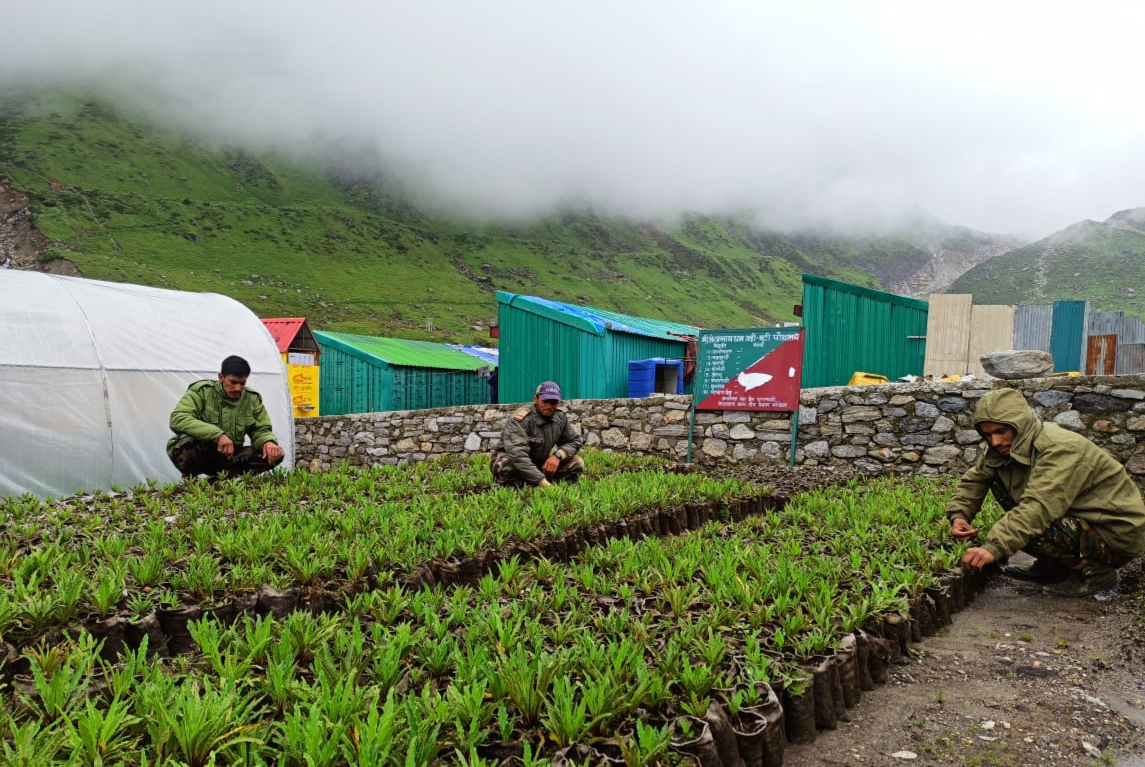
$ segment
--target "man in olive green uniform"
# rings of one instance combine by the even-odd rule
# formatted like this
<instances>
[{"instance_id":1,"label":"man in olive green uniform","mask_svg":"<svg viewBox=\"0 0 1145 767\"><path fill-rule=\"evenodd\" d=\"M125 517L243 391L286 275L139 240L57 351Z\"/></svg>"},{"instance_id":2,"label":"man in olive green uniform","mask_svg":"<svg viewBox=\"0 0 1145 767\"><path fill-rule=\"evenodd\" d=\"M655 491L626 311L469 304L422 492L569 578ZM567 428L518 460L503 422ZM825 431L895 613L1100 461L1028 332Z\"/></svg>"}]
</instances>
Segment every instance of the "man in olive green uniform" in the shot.
<instances>
[{"instance_id":1,"label":"man in olive green uniform","mask_svg":"<svg viewBox=\"0 0 1145 767\"><path fill-rule=\"evenodd\" d=\"M246 473L260 473L270 470L281 462L284 453L272 431L271 421L259 393L245 387L251 369L246 360L237 356L230 356L223 361L217 381L201 380L190 385L170 416L170 428L176 433L167 444L168 455L184 477L206 474L216 477ZM242 447L248 434L252 445Z\"/></svg>"},{"instance_id":2,"label":"man in olive green uniform","mask_svg":"<svg viewBox=\"0 0 1145 767\"><path fill-rule=\"evenodd\" d=\"M955 539L972 540L978 533L971 524L989 490L1005 511L980 546L967 549L962 564L975 570L1003 560L1020 549L1038 558L1033 565L1004 567L1003 573L1016 579L1055 584L1054 592L1063 596L1086 596L1115 586L1118 568L1145 552L1145 507L1140 492L1121 464L1104 450L1080 435L1038 420L1020 392L1009 388L990 392L979 401L974 414L974 426L987 442L987 450L963 476L946 509Z\"/></svg>"},{"instance_id":3,"label":"man in olive green uniform","mask_svg":"<svg viewBox=\"0 0 1145 767\"><path fill-rule=\"evenodd\" d=\"M495 481L503 485L519 487L525 484L542 487L561 481L576 481L585 468L584 461L577 454L583 443L579 431L569 423L566 413L558 409L561 398L560 388L555 382L547 381L538 386L532 404L520 408L506 421L502 434L502 450L493 456L491 470Z\"/></svg>"}]
</instances>

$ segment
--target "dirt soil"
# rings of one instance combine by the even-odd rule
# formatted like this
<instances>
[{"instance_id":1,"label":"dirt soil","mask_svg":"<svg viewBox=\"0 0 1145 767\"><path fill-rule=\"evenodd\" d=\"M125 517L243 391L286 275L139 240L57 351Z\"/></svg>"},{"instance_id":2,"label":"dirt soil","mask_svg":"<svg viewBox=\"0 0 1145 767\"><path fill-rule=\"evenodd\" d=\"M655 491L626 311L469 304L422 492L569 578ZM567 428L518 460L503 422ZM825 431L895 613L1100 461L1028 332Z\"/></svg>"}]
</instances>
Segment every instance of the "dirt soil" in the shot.
<instances>
[{"instance_id":1,"label":"dirt soil","mask_svg":"<svg viewBox=\"0 0 1145 767\"><path fill-rule=\"evenodd\" d=\"M788 747L784 767L879 765L957 765L965 767L996 765L1145 765L1145 670L1137 663L1142 647L1142 567L1136 562L1123 570L1119 590L1088 599L1063 599L1051 595L1042 587L997 576L969 607L955 615L951 626L913 646L912 657L894 666L887 684L867 693L835 731L821 732L812 744ZM1010 561L1020 564L1031 560L1020 554Z\"/></svg>"},{"instance_id":2,"label":"dirt soil","mask_svg":"<svg viewBox=\"0 0 1145 767\"><path fill-rule=\"evenodd\" d=\"M887 684L862 695L862 700L833 731L821 731L813 744L788 746L783 767L899 765L955 765L963 767L1046 765L1118 765L1145 767L1145 605L1145 569L1139 559L1121 570L1118 589L1083 600L1053 597L1044 587L995 576L982 594L936 635L912 646L912 655L893 666ZM847 475L826 469L752 467L728 472L769 484L784 494L846 480ZM1010 562L1019 565L1032 560L1020 552Z\"/></svg>"}]
</instances>

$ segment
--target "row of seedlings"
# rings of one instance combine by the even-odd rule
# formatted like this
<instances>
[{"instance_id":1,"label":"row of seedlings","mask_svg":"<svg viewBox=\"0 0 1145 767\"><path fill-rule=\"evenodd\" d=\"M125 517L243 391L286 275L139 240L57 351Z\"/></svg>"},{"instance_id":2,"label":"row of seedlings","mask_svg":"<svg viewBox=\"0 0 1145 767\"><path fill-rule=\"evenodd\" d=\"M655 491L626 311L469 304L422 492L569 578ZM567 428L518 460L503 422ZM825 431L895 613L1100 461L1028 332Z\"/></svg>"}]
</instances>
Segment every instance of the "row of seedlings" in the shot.
<instances>
[{"instance_id":1,"label":"row of seedlings","mask_svg":"<svg viewBox=\"0 0 1145 767\"><path fill-rule=\"evenodd\" d=\"M238 613L287 612L300 606L317 611L337 608L355 594L396 580L412 587L437 581L473 581L505 559L545 555L565 559L591 543L620 535L648 535L684 515L683 509L703 509L705 517L737 496L761 491L743 482L656 471L612 473L541 493L523 493L500 487L456 497L446 492L419 495L400 501L371 501L372 485L350 470L297 480L289 475L246 496L235 482L211 487L197 484L140 523L139 507L124 495L108 495L97 505L48 503L5 518L0 572L0 638L15 650L46 637L50 641L81 627L102 640L108 658L148 636L154 653L181 652L190 641L186 623L208 613L226 621ZM304 490L282 497L280 484ZM9 676L19 667L2 666Z\"/></svg>"}]
</instances>

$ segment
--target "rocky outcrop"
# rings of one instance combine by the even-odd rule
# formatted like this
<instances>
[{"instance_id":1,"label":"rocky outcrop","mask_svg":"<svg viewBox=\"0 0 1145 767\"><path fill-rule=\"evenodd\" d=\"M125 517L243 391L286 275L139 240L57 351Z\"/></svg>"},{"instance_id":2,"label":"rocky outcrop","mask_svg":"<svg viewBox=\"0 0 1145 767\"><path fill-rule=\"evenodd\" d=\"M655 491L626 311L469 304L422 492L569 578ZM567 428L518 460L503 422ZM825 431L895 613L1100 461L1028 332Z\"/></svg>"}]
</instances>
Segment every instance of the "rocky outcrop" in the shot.
<instances>
[{"instance_id":1,"label":"rocky outcrop","mask_svg":"<svg viewBox=\"0 0 1145 767\"><path fill-rule=\"evenodd\" d=\"M12 189L7 179L0 178L0 264L5 264L10 257L14 268L54 273L69 276L82 276L77 267L68 259L54 259L44 262L39 259L48 251L50 241L34 227L30 215L29 200L27 196Z\"/></svg>"},{"instance_id":2,"label":"rocky outcrop","mask_svg":"<svg viewBox=\"0 0 1145 767\"><path fill-rule=\"evenodd\" d=\"M930 253L931 259L924 267L901 282L887 286L889 291L924 299L930 294L944 292L958 277L978 265L1023 245L1021 240L1009 236L984 234L959 227L951 227L951 232L944 236L924 235L918 245ZM958 232L965 232L964 236L958 236Z\"/></svg>"}]
</instances>

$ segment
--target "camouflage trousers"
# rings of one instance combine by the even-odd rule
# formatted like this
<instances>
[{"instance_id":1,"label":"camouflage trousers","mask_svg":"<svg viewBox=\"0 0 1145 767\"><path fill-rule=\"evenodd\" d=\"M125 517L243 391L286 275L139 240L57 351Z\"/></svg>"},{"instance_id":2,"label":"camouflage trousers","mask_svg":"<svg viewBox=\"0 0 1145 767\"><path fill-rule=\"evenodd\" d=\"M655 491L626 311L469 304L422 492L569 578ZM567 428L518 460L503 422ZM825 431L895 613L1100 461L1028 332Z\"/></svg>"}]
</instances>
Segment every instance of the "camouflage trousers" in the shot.
<instances>
[{"instance_id":1,"label":"camouflage trousers","mask_svg":"<svg viewBox=\"0 0 1145 767\"><path fill-rule=\"evenodd\" d=\"M512 487L522 487L528 483L512 464L507 454L503 452L496 452L491 459L491 471L495 484ZM581 456L573 456L562 461L553 476L547 478L550 482L555 483L568 481L576 482L585 469L585 464Z\"/></svg>"},{"instance_id":2,"label":"camouflage trousers","mask_svg":"<svg viewBox=\"0 0 1145 767\"><path fill-rule=\"evenodd\" d=\"M184 478L205 474L218 478L246 473L259 474L270 470L280 462L271 463L255 452L254 447L248 446L236 449L232 457L228 459L219 453L216 443L196 440L188 435L183 435L172 448L171 460Z\"/></svg>"},{"instance_id":3,"label":"camouflage trousers","mask_svg":"<svg viewBox=\"0 0 1145 767\"><path fill-rule=\"evenodd\" d=\"M1120 567L1128 563L1132 558L1113 550L1090 524L1079 518L1067 516L1051 525L1043 534L1029 541L1023 548L1025 552L1041 560L1067 567L1075 565L1082 559Z\"/></svg>"}]
</instances>

